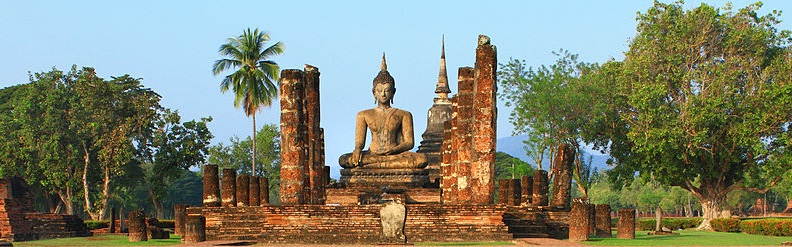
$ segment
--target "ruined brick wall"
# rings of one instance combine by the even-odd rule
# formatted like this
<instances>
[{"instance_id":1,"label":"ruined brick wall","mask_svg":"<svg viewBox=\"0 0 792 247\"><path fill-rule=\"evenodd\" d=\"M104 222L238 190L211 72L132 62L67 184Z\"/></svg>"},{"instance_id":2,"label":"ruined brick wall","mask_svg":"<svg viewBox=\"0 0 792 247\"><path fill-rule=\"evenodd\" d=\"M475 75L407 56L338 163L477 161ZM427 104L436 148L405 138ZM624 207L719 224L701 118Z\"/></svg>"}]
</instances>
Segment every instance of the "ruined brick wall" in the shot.
<instances>
[{"instance_id":1,"label":"ruined brick wall","mask_svg":"<svg viewBox=\"0 0 792 247\"><path fill-rule=\"evenodd\" d=\"M473 138L474 154L473 161L471 165L472 176L471 189L473 203L482 205L494 203L494 190L496 142L497 134L496 126L497 116L496 96L497 88L497 55L495 46L491 45L488 37L481 35L479 37L479 44L476 50L475 75L475 98L473 104L474 113Z\"/></svg>"},{"instance_id":2,"label":"ruined brick wall","mask_svg":"<svg viewBox=\"0 0 792 247\"><path fill-rule=\"evenodd\" d=\"M24 241L42 239L90 236L91 232L87 228L83 221L80 217L72 215L63 215L33 212L33 200L24 181L18 178L0 179L0 240L7 241Z\"/></svg>"},{"instance_id":3,"label":"ruined brick wall","mask_svg":"<svg viewBox=\"0 0 792 247\"><path fill-rule=\"evenodd\" d=\"M474 68L465 67L459 69L458 92L452 99L452 115L449 138L451 142L443 146L443 160L441 166L443 197L443 204L469 204L486 205L494 203L495 187L495 172L494 165L495 159L497 106L496 108L497 77L496 79L497 59L495 46L491 45L488 37L481 35L479 39L479 44L476 50L476 60Z\"/></svg>"},{"instance_id":4,"label":"ruined brick wall","mask_svg":"<svg viewBox=\"0 0 792 247\"><path fill-rule=\"evenodd\" d=\"M320 126L320 110L319 79L320 73L316 67L306 65L304 71L296 70L282 70L281 76L281 203L286 205L307 204L325 204L325 199L324 158L324 139L323 130Z\"/></svg>"},{"instance_id":5,"label":"ruined brick wall","mask_svg":"<svg viewBox=\"0 0 792 247\"><path fill-rule=\"evenodd\" d=\"M305 114L307 123L308 141L308 178L310 195L306 203L323 205L325 200L324 179L323 181L324 167L323 129L320 126L320 74L317 68L306 64L304 72L305 74L305 87L303 101L305 108Z\"/></svg>"},{"instance_id":6,"label":"ruined brick wall","mask_svg":"<svg viewBox=\"0 0 792 247\"><path fill-rule=\"evenodd\" d=\"M206 232L207 240L235 240L239 239L256 240L265 243L322 243L329 244L352 243L363 243L372 244L379 243L382 230L379 217L380 205L335 206L313 205L285 206L188 208L188 214L206 216ZM507 240L512 238L503 222L504 206L448 205L432 204L434 205L407 205L407 218L405 224L405 234L409 242L428 241L466 241L489 240Z\"/></svg>"},{"instance_id":7,"label":"ruined brick wall","mask_svg":"<svg viewBox=\"0 0 792 247\"><path fill-rule=\"evenodd\" d=\"M576 151L570 146L566 144L561 144L558 149L554 158L555 162L555 166L553 169L553 195L550 202L550 206L553 206L563 210L570 210L571 194L572 172L576 155Z\"/></svg>"},{"instance_id":8,"label":"ruined brick wall","mask_svg":"<svg viewBox=\"0 0 792 247\"><path fill-rule=\"evenodd\" d=\"M281 116L280 129L281 127L281 164L280 199L282 204L287 205L294 205L306 203L306 197L305 192L309 184L306 184L308 157L307 146L308 138L305 123L305 117L302 104L304 92L305 82L302 71L292 69L281 71L280 94Z\"/></svg>"},{"instance_id":9,"label":"ruined brick wall","mask_svg":"<svg viewBox=\"0 0 792 247\"><path fill-rule=\"evenodd\" d=\"M470 182L472 173L470 169L473 159L472 141L473 137L472 125L473 120L474 80L474 69L469 67L463 67L458 69L458 93L452 99L452 117L450 124L448 138L444 138L444 142L448 139L448 145L443 145L443 163L441 163L441 173L444 177L441 181L441 188L443 189L442 200L444 204L463 204L471 202L471 195Z\"/></svg>"}]
</instances>

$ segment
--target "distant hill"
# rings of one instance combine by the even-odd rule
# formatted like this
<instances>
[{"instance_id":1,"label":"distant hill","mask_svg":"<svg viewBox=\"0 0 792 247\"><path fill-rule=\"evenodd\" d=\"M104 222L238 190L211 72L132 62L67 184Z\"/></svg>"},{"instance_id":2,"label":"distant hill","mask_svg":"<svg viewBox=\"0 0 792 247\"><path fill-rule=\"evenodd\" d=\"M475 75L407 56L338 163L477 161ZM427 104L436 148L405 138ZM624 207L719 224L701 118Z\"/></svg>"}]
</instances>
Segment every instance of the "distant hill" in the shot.
<instances>
[{"instance_id":1,"label":"distant hill","mask_svg":"<svg viewBox=\"0 0 792 247\"><path fill-rule=\"evenodd\" d=\"M523 141L527 139L527 135L519 135L517 136L511 136L497 139L497 151L503 152L520 159L530 164L535 168L536 168L532 158L528 157L524 148ZM605 163L610 156L606 154L602 154L598 151L590 150L586 150L587 154L591 155L592 159L592 167L595 167L599 170L607 170L611 168ZM549 165L549 158L545 157L542 165L546 170Z\"/></svg>"}]
</instances>

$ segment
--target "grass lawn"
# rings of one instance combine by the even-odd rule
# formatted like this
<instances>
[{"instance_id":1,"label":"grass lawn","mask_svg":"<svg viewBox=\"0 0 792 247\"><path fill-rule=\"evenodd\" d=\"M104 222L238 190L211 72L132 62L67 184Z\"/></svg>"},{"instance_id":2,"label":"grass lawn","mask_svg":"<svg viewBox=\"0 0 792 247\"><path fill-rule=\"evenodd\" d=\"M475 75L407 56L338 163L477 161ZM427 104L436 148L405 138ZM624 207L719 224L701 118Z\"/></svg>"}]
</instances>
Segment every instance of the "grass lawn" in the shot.
<instances>
[{"instance_id":1,"label":"grass lawn","mask_svg":"<svg viewBox=\"0 0 792 247\"><path fill-rule=\"evenodd\" d=\"M609 238L592 238L583 244L599 246L744 246L767 245L780 246L782 242L792 241L792 237L780 237L737 233L712 232L692 230L683 230L681 231L674 231L680 235L648 235L646 231L636 231L636 239L632 240Z\"/></svg>"},{"instance_id":2,"label":"grass lawn","mask_svg":"<svg viewBox=\"0 0 792 247\"><path fill-rule=\"evenodd\" d=\"M101 235L99 236L53 239L19 242L13 242L14 246L28 247L39 246L163 246L180 244L180 237L176 235L170 235L170 239L153 239L143 242L128 242L128 236L124 235Z\"/></svg>"},{"instance_id":3,"label":"grass lawn","mask_svg":"<svg viewBox=\"0 0 792 247\"><path fill-rule=\"evenodd\" d=\"M514 245L514 243L510 242L417 242L413 245L420 246L503 246Z\"/></svg>"}]
</instances>

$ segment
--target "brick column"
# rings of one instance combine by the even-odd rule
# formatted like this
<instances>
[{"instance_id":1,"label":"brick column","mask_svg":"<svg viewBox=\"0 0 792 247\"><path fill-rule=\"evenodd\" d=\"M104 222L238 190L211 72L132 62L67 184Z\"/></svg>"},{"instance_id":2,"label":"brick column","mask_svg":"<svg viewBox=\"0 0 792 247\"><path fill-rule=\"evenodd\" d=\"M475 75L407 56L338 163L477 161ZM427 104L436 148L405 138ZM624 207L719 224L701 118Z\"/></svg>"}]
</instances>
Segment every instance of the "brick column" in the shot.
<instances>
[{"instance_id":1,"label":"brick column","mask_svg":"<svg viewBox=\"0 0 792 247\"><path fill-rule=\"evenodd\" d=\"M147 231L146 227L145 216L142 211L139 210L129 211L128 220L129 220L128 227L129 231L128 236L129 242L139 242L148 240L147 235Z\"/></svg>"},{"instance_id":2,"label":"brick column","mask_svg":"<svg viewBox=\"0 0 792 247\"><path fill-rule=\"evenodd\" d=\"M259 206L260 204L260 184L259 177L255 176L249 176L249 185L248 189L249 197L249 201L248 199L249 206Z\"/></svg>"},{"instance_id":3,"label":"brick column","mask_svg":"<svg viewBox=\"0 0 792 247\"><path fill-rule=\"evenodd\" d=\"M510 180L508 179L499 179L501 180L497 180L498 187L497 192L497 199L498 197L497 203L500 205L508 205L509 201L508 197L512 196L509 194Z\"/></svg>"},{"instance_id":4,"label":"brick column","mask_svg":"<svg viewBox=\"0 0 792 247\"><path fill-rule=\"evenodd\" d=\"M305 72L305 94L303 99L307 126L308 140L308 167L310 195L310 200L306 203L323 205L325 200L325 192L323 180L324 170L324 163L322 149L322 130L320 127L320 73L317 68L310 65L305 65L304 74Z\"/></svg>"},{"instance_id":5,"label":"brick column","mask_svg":"<svg viewBox=\"0 0 792 247\"><path fill-rule=\"evenodd\" d=\"M308 142L305 127L305 117L303 113L302 100L305 84L302 71L290 69L281 71L280 95L281 115L281 165L280 196L282 205L296 205L303 204L310 199L310 195L304 194L309 185L305 183L307 174L308 154L306 148Z\"/></svg>"},{"instance_id":6,"label":"brick column","mask_svg":"<svg viewBox=\"0 0 792 247\"><path fill-rule=\"evenodd\" d=\"M473 129L474 133L472 145L474 157L470 168L472 181L470 185L471 189L472 203L482 205L494 203L494 189L496 142L497 134L496 124L497 116L496 96L497 88L497 56L496 47L490 44L489 36L479 35L479 43L476 51L475 74L475 96L473 104L474 116Z\"/></svg>"},{"instance_id":7,"label":"brick column","mask_svg":"<svg viewBox=\"0 0 792 247\"><path fill-rule=\"evenodd\" d=\"M599 237L609 238L612 237L611 227L610 204L600 204L596 205L595 214L595 218L596 227L595 225L596 232L596 236Z\"/></svg>"},{"instance_id":8,"label":"brick column","mask_svg":"<svg viewBox=\"0 0 792 247\"><path fill-rule=\"evenodd\" d=\"M236 170L232 169L222 169L222 184L221 182L222 189L222 206L227 207L236 207L237 203L236 196L236 189L237 191L236 182Z\"/></svg>"},{"instance_id":9,"label":"brick column","mask_svg":"<svg viewBox=\"0 0 792 247\"><path fill-rule=\"evenodd\" d=\"M249 182L251 175L241 174L237 178L236 183L237 191L236 189L237 206L241 207L250 206L249 199Z\"/></svg>"},{"instance_id":10,"label":"brick column","mask_svg":"<svg viewBox=\"0 0 792 247\"><path fill-rule=\"evenodd\" d=\"M548 206L548 175L546 171L542 170L535 170L533 178L533 187L532 206Z\"/></svg>"},{"instance_id":11,"label":"brick column","mask_svg":"<svg viewBox=\"0 0 792 247\"><path fill-rule=\"evenodd\" d=\"M635 209L619 209L618 214L619 218L617 226L617 238L622 239L635 239L635 227L636 229L635 220Z\"/></svg>"},{"instance_id":12,"label":"brick column","mask_svg":"<svg viewBox=\"0 0 792 247\"><path fill-rule=\"evenodd\" d=\"M579 198L572 202L572 206L569 217L569 240L575 242L587 241L589 238L590 229L589 231L589 204Z\"/></svg>"},{"instance_id":13,"label":"brick column","mask_svg":"<svg viewBox=\"0 0 792 247\"><path fill-rule=\"evenodd\" d=\"M514 206L519 206L521 203L521 194L522 192L521 179L510 179L509 182L509 200L508 204Z\"/></svg>"},{"instance_id":14,"label":"brick column","mask_svg":"<svg viewBox=\"0 0 792 247\"><path fill-rule=\"evenodd\" d=\"M531 205L532 198L533 194L533 177L531 176L523 176L522 179L521 183L522 187L521 196L521 204L530 205Z\"/></svg>"},{"instance_id":15,"label":"brick column","mask_svg":"<svg viewBox=\"0 0 792 247\"><path fill-rule=\"evenodd\" d=\"M474 151L472 146L473 138L473 132L474 110L473 106L475 94L474 81L474 69L469 67L459 68L458 75L458 94L453 97L452 102L451 139L450 149L452 153L451 160L451 180L456 180L448 185L454 187L452 194L453 198L450 204L469 204L473 202L473 197L472 184L475 179L471 170L474 157Z\"/></svg>"},{"instance_id":16,"label":"brick column","mask_svg":"<svg viewBox=\"0 0 792 247\"><path fill-rule=\"evenodd\" d=\"M553 195L549 206L557 207L563 209L568 209L571 198L571 192L572 170L576 153L572 147L566 144L561 144L558 149L554 158L555 164L553 171L554 176L553 181Z\"/></svg>"},{"instance_id":17,"label":"brick column","mask_svg":"<svg viewBox=\"0 0 792 247\"><path fill-rule=\"evenodd\" d=\"M259 180L260 200L260 205L263 206L269 205L269 183L268 178L264 177L260 177Z\"/></svg>"},{"instance_id":18,"label":"brick column","mask_svg":"<svg viewBox=\"0 0 792 247\"><path fill-rule=\"evenodd\" d=\"M440 187L442 191L441 196L441 204L455 204L458 202L456 181L458 180L455 175L455 166L452 164L455 159L455 153L452 148L452 120L445 122L444 125L443 140L441 146L441 152L440 175L441 173ZM451 99L452 103L452 111L457 108L454 107L456 99Z\"/></svg>"},{"instance_id":19,"label":"brick column","mask_svg":"<svg viewBox=\"0 0 792 247\"><path fill-rule=\"evenodd\" d=\"M217 207L221 206L221 199L219 183L218 172L218 166L215 164L209 164L204 167L203 196L203 203L204 207Z\"/></svg>"},{"instance_id":20,"label":"brick column","mask_svg":"<svg viewBox=\"0 0 792 247\"><path fill-rule=\"evenodd\" d=\"M184 235L185 223L187 215L186 210L188 206L187 204L174 204L174 234L182 236Z\"/></svg>"},{"instance_id":21,"label":"brick column","mask_svg":"<svg viewBox=\"0 0 792 247\"><path fill-rule=\"evenodd\" d=\"M205 228L206 220L204 216L198 215L191 215L187 217L185 228L185 234L182 238L182 243L195 243L202 242L206 241L206 235Z\"/></svg>"}]
</instances>

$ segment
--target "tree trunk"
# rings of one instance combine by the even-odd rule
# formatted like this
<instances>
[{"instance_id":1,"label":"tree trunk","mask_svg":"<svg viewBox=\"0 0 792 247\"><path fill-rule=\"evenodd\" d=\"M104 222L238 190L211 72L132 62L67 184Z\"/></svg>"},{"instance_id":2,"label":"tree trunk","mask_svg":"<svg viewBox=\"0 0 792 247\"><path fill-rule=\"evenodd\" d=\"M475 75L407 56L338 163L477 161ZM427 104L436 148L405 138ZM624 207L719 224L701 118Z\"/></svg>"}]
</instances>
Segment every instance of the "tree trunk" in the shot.
<instances>
[{"instance_id":1,"label":"tree trunk","mask_svg":"<svg viewBox=\"0 0 792 247\"><path fill-rule=\"evenodd\" d=\"M74 215L74 204L71 200L71 190L69 186L66 186L66 190L64 194L64 192L58 192L58 194L65 208L66 214L70 215Z\"/></svg>"},{"instance_id":2,"label":"tree trunk","mask_svg":"<svg viewBox=\"0 0 792 247\"><path fill-rule=\"evenodd\" d=\"M161 220L164 216L164 211L162 203L160 199L155 195L154 191L150 188L148 190L151 201L155 209L155 217Z\"/></svg>"},{"instance_id":3,"label":"tree trunk","mask_svg":"<svg viewBox=\"0 0 792 247\"><path fill-rule=\"evenodd\" d=\"M254 177L256 174L256 160L255 162L256 154L256 115L255 117L256 113L254 110L254 113L250 116L252 116L253 129L252 142L252 165L251 163L252 169L252 173L251 173Z\"/></svg>"},{"instance_id":4,"label":"tree trunk","mask_svg":"<svg viewBox=\"0 0 792 247\"><path fill-rule=\"evenodd\" d=\"M702 218L703 218L701 225L696 229L701 230L712 230L712 227L710 223L711 220L717 218L727 218L731 217L731 212L723 207L726 198L717 198L713 199L709 198L699 198L701 201L703 214Z\"/></svg>"},{"instance_id":5,"label":"tree trunk","mask_svg":"<svg viewBox=\"0 0 792 247\"><path fill-rule=\"evenodd\" d=\"M88 180L88 167L90 162L90 158L89 154L88 149L85 143L82 143L84 154L84 161L83 168L82 181L84 193L85 211L88 213L92 220L99 220L96 214L92 212L92 207L90 199L89 187Z\"/></svg>"},{"instance_id":6,"label":"tree trunk","mask_svg":"<svg viewBox=\"0 0 792 247\"><path fill-rule=\"evenodd\" d=\"M100 206L98 213L98 219L101 220L105 218L107 214L108 205L110 197L110 180L111 182L110 173L110 168L109 166L105 166L105 174L103 187L102 198Z\"/></svg>"},{"instance_id":7,"label":"tree trunk","mask_svg":"<svg viewBox=\"0 0 792 247\"><path fill-rule=\"evenodd\" d=\"M655 232L662 232L662 208L658 206L655 212L656 220Z\"/></svg>"}]
</instances>

